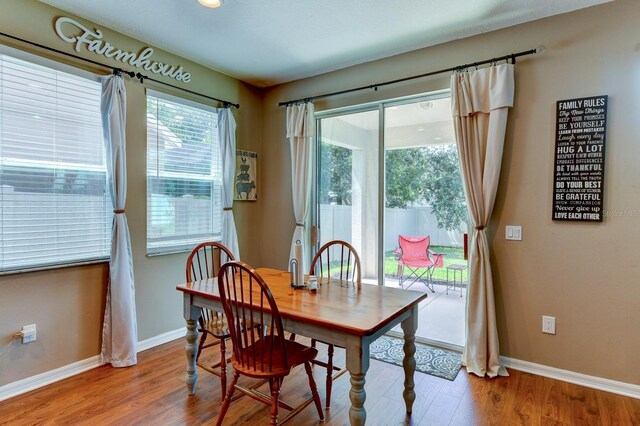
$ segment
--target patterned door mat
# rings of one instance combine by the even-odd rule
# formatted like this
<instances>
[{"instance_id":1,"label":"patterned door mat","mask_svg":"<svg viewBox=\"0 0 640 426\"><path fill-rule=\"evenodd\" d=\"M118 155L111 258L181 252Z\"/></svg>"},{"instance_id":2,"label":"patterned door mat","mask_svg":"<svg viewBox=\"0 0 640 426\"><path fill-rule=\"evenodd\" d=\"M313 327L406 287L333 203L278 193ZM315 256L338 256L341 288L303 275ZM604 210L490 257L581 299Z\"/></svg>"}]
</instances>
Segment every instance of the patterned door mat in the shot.
<instances>
[{"instance_id":1,"label":"patterned door mat","mask_svg":"<svg viewBox=\"0 0 640 426\"><path fill-rule=\"evenodd\" d=\"M415 342L416 352L414 356L416 363L416 371L453 381L456 377L461 367L461 354L454 352L422 344ZM402 363L404 356L404 349L403 351L404 340L397 338L384 335L370 345L370 357L375 359L402 367Z\"/></svg>"}]
</instances>

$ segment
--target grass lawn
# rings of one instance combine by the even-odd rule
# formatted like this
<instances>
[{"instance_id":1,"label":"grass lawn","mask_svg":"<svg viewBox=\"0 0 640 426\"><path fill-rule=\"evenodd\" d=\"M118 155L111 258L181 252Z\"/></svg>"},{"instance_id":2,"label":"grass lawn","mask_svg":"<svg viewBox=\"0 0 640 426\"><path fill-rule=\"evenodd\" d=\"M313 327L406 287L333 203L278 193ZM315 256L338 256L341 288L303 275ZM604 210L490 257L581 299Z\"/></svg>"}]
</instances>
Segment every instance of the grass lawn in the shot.
<instances>
[{"instance_id":1,"label":"grass lawn","mask_svg":"<svg viewBox=\"0 0 640 426\"><path fill-rule=\"evenodd\" d=\"M453 264L466 264L462 247L430 246L430 249L436 253L441 254L445 254L444 261L444 268L435 268L433 275L434 280L439 280L446 281L447 275L446 266ZM385 253L385 275L389 277L397 277L398 265L396 256L393 250ZM467 276L465 272L464 277L465 282L467 280ZM422 270L418 270L420 274ZM405 271L405 277L407 274Z\"/></svg>"}]
</instances>

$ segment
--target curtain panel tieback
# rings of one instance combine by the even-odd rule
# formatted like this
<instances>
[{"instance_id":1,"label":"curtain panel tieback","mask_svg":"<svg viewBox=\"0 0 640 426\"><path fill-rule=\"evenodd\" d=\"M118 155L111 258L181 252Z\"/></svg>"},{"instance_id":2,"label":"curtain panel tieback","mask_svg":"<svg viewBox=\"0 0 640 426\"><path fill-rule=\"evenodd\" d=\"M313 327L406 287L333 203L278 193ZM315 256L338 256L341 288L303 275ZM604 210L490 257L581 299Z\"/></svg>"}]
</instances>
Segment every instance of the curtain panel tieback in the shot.
<instances>
[{"instance_id":1,"label":"curtain panel tieback","mask_svg":"<svg viewBox=\"0 0 640 426\"><path fill-rule=\"evenodd\" d=\"M500 64L472 72L456 73L451 78L451 101L455 135L460 159L462 179L470 217L478 236L477 240L473 242L469 259L468 289L466 309L466 343L463 355L463 362L468 372L481 376L508 375L506 369L501 365L496 317L490 247L484 231L487 225L481 222L490 220L495 201L500 174L506 128L509 108L513 106L514 94L514 66L510 64Z\"/></svg>"},{"instance_id":2,"label":"curtain panel tieback","mask_svg":"<svg viewBox=\"0 0 640 426\"><path fill-rule=\"evenodd\" d=\"M110 204L115 215L121 215L120 219L114 216L111 232L111 255L109 265L109 281L107 289L102 331L101 359L103 363L109 363L114 367L127 367L137 363L137 352L138 340L135 297L135 284L130 236L125 213L127 181L126 166L126 90L122 76L101 76L102 89L101 100L101 119L107 163L107 177L110 188Z\"/></svg>"},{"instance_id":3,"label":"curtain panel tieback","mask_svg":"<svg viewBox=\"0 0 640 426\"><path fill-rule=\"evenodd\" d=\"M296 223L296 226L304 227L306 225L303 223Z\"/></svg>"},{"instance_id":4,"label":"curtain panel tieback","mask_svg":"<svg viewBox=\"0 0 640 426\"><path fill-rule=\"evenodd\" d=\"M223 211L232 211L232 207L225 207L224 206Z\"/></svg>"}]
</instances>

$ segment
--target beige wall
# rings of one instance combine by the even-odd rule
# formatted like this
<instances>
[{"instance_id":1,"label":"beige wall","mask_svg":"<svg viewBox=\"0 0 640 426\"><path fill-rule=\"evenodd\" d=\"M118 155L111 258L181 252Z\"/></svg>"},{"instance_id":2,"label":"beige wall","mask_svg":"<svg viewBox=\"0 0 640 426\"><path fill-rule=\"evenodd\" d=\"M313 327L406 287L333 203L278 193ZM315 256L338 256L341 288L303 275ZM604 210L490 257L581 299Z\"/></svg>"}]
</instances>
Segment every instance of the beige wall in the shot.
<instances>
[{"instance_id":1,"label":"beige wall","mask_svg":"<svg viewBox=\"0 0 640 426\"><path fill-rule=\"evenodd\" d=\"M236 111L238 147L260 153L260 201L234 204L243 260L259 266L286 267L294 221L291 211L289 148L285 141L284 110L275 105L280 101L388 80L545 45L548 50L542 55L519 59L516 69L516 107L511 111L498 198L491 228L497 308L502 352L505 356L640 385L640 371L634 361L640 351L640 278L640 169L636 165L640 152L637 101L640 95L640 40L635 36L640 3L629 0L620 1L446 44L272 88L263 98L260 91L236 80L157 49L157 57L170 63L180 63L194 75L188 88L242 104ZM105 264L0 277L0 346L25 324L38 323L38 342L14 347L0 365L0 386L99 354L100 330L108 272ZM630 216L608 216L602 224L561 223L551 221L555 100L602 94L610 96L605 208L612 212L637 212ZM145 253L146 211L144 86L130 80L127 84L128 108L128 154L129 194L127 209L134 252L139 338L143 340L183 326L180 297L173 287L183 279L184 254L146 258ZM52 27L54 16L73 16L33 0L0 0L0 31L68 51L70 47L56 36ZM448 74L316 102L317 111L448 88ZM136 51L147 45L102 27L105 37L121 48ZM540 331L542 314L557 316L557 336L543 335ZM520 242L504 241L504 225L522 224L524 239ZM36 52L19 44L0 38L0 43Z\"/></svg>"},{"instance_id":2,"label":"beige wall","mask_svg":"<svg viewBox=\"0 0 640 426\"><path fill-rule=\"evenodd\" d=\"M0 348L4 348L13 333L19 331L22 325L37 323L38 341L25 345L16 345L0 363L0 386L5 384L97 355L100 350L100 334L108 271L106 263L92 266L67 268L41 272L0 276ZM183 327L181 296L175 289L175 285L183 281L186 253L146 258L146 107L145 86L130 80L126 83L127 94L128 190L127 212L133 247L139 341ZM192 81L188 85L169 79L163 81L212 96L241 104L241 108L233 110L238 124L237 139L239 148L261 152L261 92L249 85L156 48L154 58L170 64L179 64L192 73ZM0 31L68 52L72 51L71 46L58 38L53 29L54 19L59 16L74 16L34 0L0 0ZM257 216L261 201L234 204L234 211L239 231L240 256L249 263L258 263L259 247L254 243L259 225ZM125 50L138 52L146 44L99 26L112 44ZM0 37L0 43L54 58L45 52ZM60 61L86 68L87 64L59 56ZM175 91L170 93L202 102L202 98ZM83 50L80 55L94 60L108 61ZM78 19L89 27L96 27L92 23ZM163 85L156 90L168 91Z\"/></svg>"},{"instance_id":3,"label":"beige wall","mask_svg":"<svg viewBox=\"0 0 640 426\"><path fill-rule=\"evenodd\" d=\"M611 3L429 48L275 87L266 92L263 104L264 145L261 177L264 188L261 235L262 264L285 268L289 251L289 233L294 227L290 189L289 149L285 139L285 109L276 107L278 102L399 78L545 45L545 54L519 59L516 68L516 101L509 119L500 185L495 210L489 231L492 249L500 342L503 356L640 385L640 370L637 365L640 343L640 170L637 164L640 157L638 102L640 98L640 40L637 36L640 1L622 0ZM609 123L606 159L605 208L617 216L608 216L603 223L552 222L551 215L555 106L556 100L604 94L609 95ZM316 103L316 111L442 89L449 87L449 74L379 89L324 99ZM508 224L523 225L523 242L504 241L504 227ZM557 336L541 334L542 314L557 316Z\"/></svg>"}]
</instances>

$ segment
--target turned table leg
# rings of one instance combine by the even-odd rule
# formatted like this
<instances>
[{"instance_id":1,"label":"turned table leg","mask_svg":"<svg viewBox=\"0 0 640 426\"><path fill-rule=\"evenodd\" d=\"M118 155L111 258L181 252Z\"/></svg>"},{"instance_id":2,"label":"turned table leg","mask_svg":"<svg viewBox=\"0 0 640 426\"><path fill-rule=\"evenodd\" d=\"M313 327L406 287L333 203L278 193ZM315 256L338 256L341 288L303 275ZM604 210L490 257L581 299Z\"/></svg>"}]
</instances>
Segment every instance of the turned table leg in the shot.
<instances>
[{"instance_id":1,"label":"turned table leg","mask_svg":"<svg viewBox=\"0 0 640 426\"><path fill-rule=\"evenodd\" d=\"M417 316L418 312L417 306L414 306L411 311L411 315L401 323L402 328L404 332L404 353L403 366L405 374L403 398L405 399L406 412L409 416L412 412L412 407L416 397L415 390L414 376L416 365L414 355L416 350L415 345L415 333L417 329L418 320Z\"/></svg>"},{"instance_id":2,"label":"turned table leg","mask_svg":"<svg viewBox=\"0 0 640 426\"><path fill-rule=\"evenodd\" d=\"M190 395L194 395L196 387L197 379L196 359L198 350L197 341L198 336L197 323L201 312L200 308L189 305L185 307L185 317L187 326L186 339L187 342L186 347L187 364L185 381ZM185 305L189 302L185 301Z\"/></svg>"},{"instance_id":3,"label":"turned table leg","mask_svg":"<svg viewBox=\"0 0 640 426\"><path fill-rule=\"evenodd\" d=\"M350 425L364 425L366 421L366 412L364 405L366 398L366 394L364 389L366 373L369 367L369 346L368 342L363 342L362 338L355 336L347 341L346 352L346 366L350 374L351 389L349 395L351 406L349 413Z\"/></svg>"}]
</instances>

